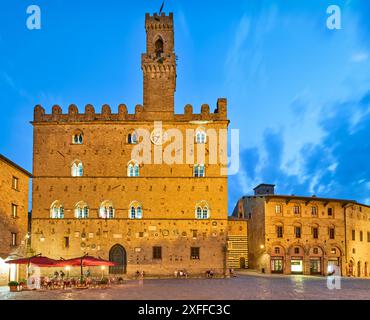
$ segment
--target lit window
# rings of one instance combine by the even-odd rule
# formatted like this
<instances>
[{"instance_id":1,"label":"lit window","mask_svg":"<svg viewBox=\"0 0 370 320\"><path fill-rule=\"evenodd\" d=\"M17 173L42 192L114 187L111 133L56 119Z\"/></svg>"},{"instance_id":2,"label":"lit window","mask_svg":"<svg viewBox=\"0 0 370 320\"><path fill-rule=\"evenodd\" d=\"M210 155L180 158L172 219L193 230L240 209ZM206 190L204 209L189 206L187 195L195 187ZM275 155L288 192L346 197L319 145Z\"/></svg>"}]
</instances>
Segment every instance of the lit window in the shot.
<instances>
[{"instance_id":1,"label":"lit window","mask_svg":"<svg viewBox=\"0 0 370 320\"><path fill-rule=\"evenodd\" d=\"M55 201L52 205L50 211L51 209L51 218L54 219L63 219L64 217L64 209L63 205L59 201Z\"/></svg>"},{"instance_id":2,"label":"lit window","mask_svg":"<svg viewBox=\"0 0 370 320\"><path fill-rule=\"evenodd\" d=\"M19 184L19 180L18 178L13 176L12 183L12 187L13 189L18 190Z\"/></svg>"},{"instance_id":3,"label":"lit window","mask_svg":"<svg viewBox=\"0 0 370 320\"><path fill-rule=\"evenodd\" d=\"M83 165L81 161L77 160L73 162L71 169L71 173L72 177L82 177L83 175Z\"/></svg>"},{"instance_id":4,"label":"lit window","mask_svg":"<svg viewBox=\"0 0 370 320\"><path fill-rule=\"evenodd\" d=\"M128 165L127 168L127 173L128 177L139 177L139 166L137 162L133 160L131 160Z\"/></svg>"},{"instance_id":5,"label":"lit window","mask_svg":"<svg viewBox=\"0 0 370 320\"><path fill-rule=\"evenodd\" d=\"M110 201L104 201L101 205L99 211L99 217L103 219L113 219L115 211L113 205Z\"/></svg>"},{"instance_id":6,"label":"lit window","mask_svg":"<svg viewBox=\"0 0 370 320\"><path fill-rule=\"evenodd\" d=\"M210 212L208 204L204 201L203 201L196 205L195 211L195 215L196 219L203 220L209 219L210 217Z\"/></svg>"},{"instance_id":7,"label":"lit window","mask_svg":"<svg viewBox=\"0 0 370 320\"><path fill-rule=\"evenodd\" d=\"M12 216L13 218L17 218L18 214L18 206L16 204L12 204Z\"/></svg>"},{"instance_id":8,"label":"lit window","mask_svg":"<svg viewBox=\"0 0 370 320\"><path fill-rule=\"evenodd\" d=\"M17 233L11 233L11 246L17 246Z\"/></svg>"},{"instance_id":9,"label":"lit window","mask_svg":"<svg viewBox=\"0 0 370 320\"><path fill-rule=\"evenodd\" d=\"M78 145L83 144L83 134L80 132L76 133L75 133L72 138L72 142L73 144L77 144Z\"/></svg>"},{"instance_id":10,"label":"lit window","mask_svg":"<svg viewBox=\"0 0 370 320\"><path fill-rule=\"evenodd\" d=\"M195 165L194 168L194 177L205 177L205 166L203 165Z\"/></svg>"},{"instance_id":11,"label":"lit window","mask_svg":"<svg viewBox=\"0 0 370 320\"><path fill-rule=\"evenodd\" d=\"M199 144L205 144L207 139L207 136L205 131L203 130L197 130L196 133L196 143Z\"/></svg>"},{"instance_id":12,"label":"lit window","mask_svg":"<svg viewBox=\"0 0 370 320\"><path fill-rule=\"evenodd\" d=\"M134 131L133 133L128 134L128 144L137 144L137 135Z\"/></svg>"},{"instance_id":13,"label":"lit window","mask_svg":"<svg viewBox=\"0 0 370 320\"><path fill-rule=\"evenodd\" d=\"M275 211L278 215L279 214L282 212L282 206L280 205L276 205L275 207Z\"/></svg>"},{"instance_id":14,"label":"lit window","mask_svg":"<svg viewBox=\"0 0 370 320\"><path fill-rule=\"evenodd\" d=\"M130 204L129 209L129 218L132 219L142 219L143 217L143 212L141 203L138 202L138 201L134 201Z\"/></svg>"},{"instance_id":15,"label":"lit window","mask_svg":"<svg viewBox=\"0 0 370 320\"><path fill-rule=\"evenodd\" d=\"M84 202L80 202L76 205L75 212L75 217L79 219L87 219L89 215L89 209L86 203Z\"/></svg>"},{"instance_id":16,"label":"lit window","mask_svg":"<svg viewBox=\"0 0 370 320\"><path fill-rule=\"evenodd\" d=\"M336 248L332 248L331 250L331 254L336 254Z\"/></svg>"}]
</instances>

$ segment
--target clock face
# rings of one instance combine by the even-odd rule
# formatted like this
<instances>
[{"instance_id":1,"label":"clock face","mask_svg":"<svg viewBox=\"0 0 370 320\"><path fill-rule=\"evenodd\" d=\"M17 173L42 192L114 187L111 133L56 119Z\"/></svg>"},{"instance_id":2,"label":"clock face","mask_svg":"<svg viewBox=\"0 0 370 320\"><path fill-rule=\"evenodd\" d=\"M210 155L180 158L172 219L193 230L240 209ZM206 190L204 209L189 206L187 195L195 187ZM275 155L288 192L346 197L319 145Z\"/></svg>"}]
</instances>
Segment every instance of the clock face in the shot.
<instances>
[{"instance_id":1,"label":"clock face","mask_svg":"<svg viewBox=\"0 0 370 320\"><path fill-rule=\"evenodd\" d=\"M167 134L165 131L164 133L162 129L154 129L151 134L151 141L156 145L161 145L167 141Z\"/></svg>"}]
</instances>

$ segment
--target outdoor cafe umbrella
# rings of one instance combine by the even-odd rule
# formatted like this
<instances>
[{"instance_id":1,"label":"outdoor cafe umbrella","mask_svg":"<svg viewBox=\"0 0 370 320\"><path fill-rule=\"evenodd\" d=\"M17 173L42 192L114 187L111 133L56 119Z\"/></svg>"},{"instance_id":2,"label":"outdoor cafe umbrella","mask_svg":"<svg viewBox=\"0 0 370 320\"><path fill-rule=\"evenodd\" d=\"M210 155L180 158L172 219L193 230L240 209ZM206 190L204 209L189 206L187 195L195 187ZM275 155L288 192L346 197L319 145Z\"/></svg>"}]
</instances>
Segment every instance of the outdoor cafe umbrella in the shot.
<instances>
[{"instance_id":1,"label":"outdoor cafe umbrella","mask_svg":"<svg viewBox=\"0 0 370 320\"><path fill-rule=\"evenodd\" d=\"M25 258L21 258L13 260L9 260L5 263L12 264L27 264L27 279L29 275L29 268L30 264L37 265L35 266L42 267L55 267L60 266L60 261L56 260L43 256L40 254L37 255Z\"/></svg>"},{"instance_id":2,"label":"outdoor cafe umbrella","mask_svg":"<svg viewBox=\"0 0 370 320\"><path fill-rule=\"evenodd\" d=\"M119 264L99 258L87 255L84 256L66 260L62 258L61 259L58 265L69 266L80 266L81 270L81 278L83 278L83 267L90 266L115 266Z\"/></svg>"}]
</instances>

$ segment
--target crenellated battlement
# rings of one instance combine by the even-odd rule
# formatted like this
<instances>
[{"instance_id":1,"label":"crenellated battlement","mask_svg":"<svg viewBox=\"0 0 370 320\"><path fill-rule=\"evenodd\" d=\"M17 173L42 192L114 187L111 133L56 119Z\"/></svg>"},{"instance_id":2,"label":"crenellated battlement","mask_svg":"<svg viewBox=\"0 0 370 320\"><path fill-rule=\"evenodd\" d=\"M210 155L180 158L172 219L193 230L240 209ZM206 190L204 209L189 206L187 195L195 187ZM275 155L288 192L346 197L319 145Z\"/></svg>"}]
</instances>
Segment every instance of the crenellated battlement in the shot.
<instances>
[{"instance_id":1,"label":"crenellated battlement","mask_svg":"<svg viewBox=\"0 0 370 320\"><path fill-rule=\"evenodd\" d=\"M173 13L169 13L167 17L164 12L160 15L156 14L151 15L148 13L146 13L145 20L145 27L147 31L150 30L169 30L173 29Z\"/></svg>"},{"instance_id":2,"label":"crenellated battlement","mask_svg":"<svg viewBox=\"0 0 370 320\"><path fill-rule=\"evenodd\" d=\"M153 115L144 111L144 107L141 105L136 105L134 114L129 114L125 104L120 104L118 107L118 113L112 113L111 107L106 104L101 107L100 113L96 113L94 106L90 104L85 105L85 113L79 113L79 109L75 104L71 104L68 109L68 113L63 113L62 108L58 105L54 105L50 114L47 114L44 108L40 105L36 105L34 109L34 118L33 123L54 122L72 122L117 121L154 121L158 120L169 121L223 121L227 120L227 100L223 98L218 99L216 108L213 114L210 112L210 108L208 104L203 104L201 107L201 114L193 114L193 105L187 104L184 108L184 114L164 114L162 119L153 118Z\"/></svg>"}]
</instances>

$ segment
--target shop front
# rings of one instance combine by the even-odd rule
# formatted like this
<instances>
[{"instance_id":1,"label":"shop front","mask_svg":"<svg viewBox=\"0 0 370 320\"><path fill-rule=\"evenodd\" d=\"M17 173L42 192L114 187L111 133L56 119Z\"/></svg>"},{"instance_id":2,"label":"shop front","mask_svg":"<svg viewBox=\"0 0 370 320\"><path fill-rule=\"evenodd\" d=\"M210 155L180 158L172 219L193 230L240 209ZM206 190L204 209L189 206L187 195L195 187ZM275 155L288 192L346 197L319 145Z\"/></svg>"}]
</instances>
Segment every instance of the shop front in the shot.
<instances>
[{"instance_id":1,"label":"shop front","mask_svg":"<svg viewBox=\"0 0 370 320\"><path fill-rule=\"evenodd\" d=\"M275 256L273 257L271 257L271 273L277 273L282 274L284 269L283 268L284 264L283 263L283 257L279 257Z\"/></svg>"},{"instance_id":2,"label":"shop front","mask_svg":"<svg viewBox=\"0 0 370 320\"><path fill-rule=\"evenodd\" d=\"M290 263L291 269L291 273L294 274L303 274L303 257L291 257Z\"/></svg>"},{"instance_id":3,"label":"shop front","mask_svg":"<svg viewBox=\"0 0 370 320\"><path fill-rule=\"evenodd\" d=\"M321 259L319 258L310 258L310 274L313 275L320 275L321 273L322 268L321 267Z\"/></svg>"}]
</instances>

